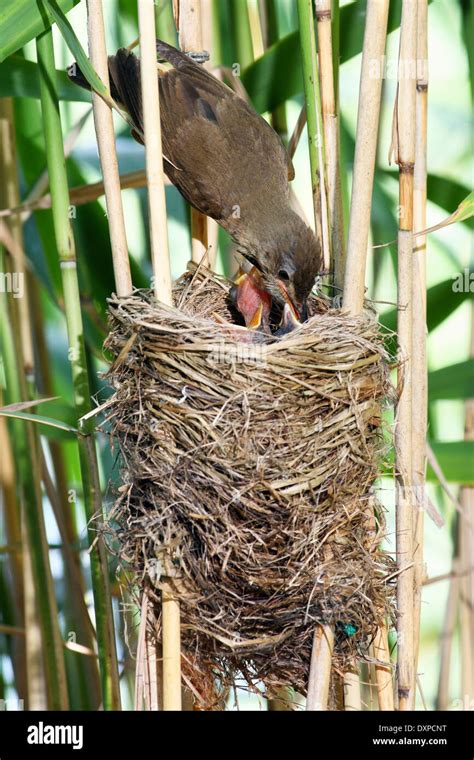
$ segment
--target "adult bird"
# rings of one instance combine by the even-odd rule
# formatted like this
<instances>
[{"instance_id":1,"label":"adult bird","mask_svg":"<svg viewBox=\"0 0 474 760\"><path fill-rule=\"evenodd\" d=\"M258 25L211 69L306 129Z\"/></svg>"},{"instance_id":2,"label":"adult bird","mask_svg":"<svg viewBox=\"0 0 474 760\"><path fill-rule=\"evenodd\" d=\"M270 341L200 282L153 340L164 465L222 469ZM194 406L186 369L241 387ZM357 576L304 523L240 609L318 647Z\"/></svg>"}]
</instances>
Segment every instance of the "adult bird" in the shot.
<instances>
[{"instance_id":1,"label":"adult bird","mask_svg":"<svg viewBox=\"0 0 474 760\"><path fill-rule=\"evenodd\" d=\"M293 166L279 137L269 124L237 94L185 54L164 42L157 41L157 57L170 63L172 68L158 72L159 82L164 171L188 202L198 210L216 220L234 238L240 252L253 266L250 273L240 275L233 290L234 300L248 327L267 329L272 300L282 307L282 333L292 328L296 322L306 318L306 301L321 266L320 248L313 232L291 207L289 182L294 176ZM108 60L112 98L128 113L134 138L143 143L143 123L139 60L129 49L121 49ZM70 78L81 86L90 88L77 65L70 70Z\"/></svg>"}]
</instances>

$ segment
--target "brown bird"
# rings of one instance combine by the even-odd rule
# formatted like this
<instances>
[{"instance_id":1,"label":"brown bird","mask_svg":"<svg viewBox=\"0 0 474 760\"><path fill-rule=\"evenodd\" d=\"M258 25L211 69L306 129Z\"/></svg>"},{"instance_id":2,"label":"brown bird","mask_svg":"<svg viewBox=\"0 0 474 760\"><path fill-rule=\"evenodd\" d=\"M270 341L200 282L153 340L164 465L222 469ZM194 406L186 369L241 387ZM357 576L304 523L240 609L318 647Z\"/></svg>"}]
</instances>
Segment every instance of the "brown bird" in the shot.
<instances>
[{"instance_id":1,"label":"brown bird","mask_svg":"<svg viewBox=\"0 0 474 760\"><path fill-rule=\"evenodd\" d=\"M267 122L237 94L185 54L164 42L157 41L158 56L174 67L159 73L161 121L165 173L189 203L201 212L211 217L227 230L238 245L238 249L256 268L252 276L241 276L236 285L234 300L249 327L260 327L268 315L270 302L264 297L265 292L283 308L282 331L290 330L295 321L306 318L306 301L321 265L320 249L313 232L290 205L289 180L294 178L293 166L279 137ZM116 55L109 57L109 70L112 96L128 113L131 119L133 136L143 144L143 125L139 59L127 49L119 49ZM77 84L90 88L76 64L70 76Z\"/></svg>"}]
</instances>

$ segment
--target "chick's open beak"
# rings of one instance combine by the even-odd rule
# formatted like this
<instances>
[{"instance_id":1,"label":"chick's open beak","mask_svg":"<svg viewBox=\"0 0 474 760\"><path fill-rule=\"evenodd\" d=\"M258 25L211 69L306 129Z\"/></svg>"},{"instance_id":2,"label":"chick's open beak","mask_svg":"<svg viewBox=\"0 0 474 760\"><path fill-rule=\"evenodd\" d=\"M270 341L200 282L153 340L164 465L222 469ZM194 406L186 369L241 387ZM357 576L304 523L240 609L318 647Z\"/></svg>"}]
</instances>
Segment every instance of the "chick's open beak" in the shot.
<instances>
[{"instance_id":1,"label":"chick's open beak","mask_svg":"<svg viewBox=\"0 0 474 760\"><path fill-rule=\"evenodd\" d=\"M282 314L282 318L278 329L274 334L280 337L293 331L297 326L301 324L299 320L295 315L295 310L289 303L285 303Z\"/></svg>"},{"instance_id":2,"label":"chick's open beak","mask_svg":"<svg viewBox=\"0 0 474 760\"><path fill-rule=\"evenodd\" d=\"M285 302L283 309L281 322L276 334L279 336L289 333L297 326L301 323L301 310L296 307L289 295L285 287L280 280L278 283Z\"/></svg>"}]
</instances>

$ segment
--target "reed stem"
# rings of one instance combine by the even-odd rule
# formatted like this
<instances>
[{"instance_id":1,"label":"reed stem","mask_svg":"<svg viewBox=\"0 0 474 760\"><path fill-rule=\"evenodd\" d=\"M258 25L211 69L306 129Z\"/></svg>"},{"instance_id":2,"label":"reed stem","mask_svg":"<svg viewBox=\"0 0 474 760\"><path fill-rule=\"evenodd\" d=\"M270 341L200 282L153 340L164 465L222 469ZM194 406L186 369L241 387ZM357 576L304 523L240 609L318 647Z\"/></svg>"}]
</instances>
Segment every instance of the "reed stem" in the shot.
<instances>
[{"instance_id":1,"label":"reed stem","mask_svg":"<svg viewBox=\"0 0 474 760\"><path fill-rule=\"evenodd\" d=\"M162 588L162 617L163 639L163 711L182 710L181 673L180 625L180 607L179 602L172 593L171 589Z\"/></svg>"},{"instance_id":2,"label":"reed stem","mask_svg":"<svg viewBox=\"0 0 474 760\"><path fill-rule=\"evenodd\" d=\"M314 635L310 666L310 671L306 707L306 711L325 711L327 708L331 671L332 656L334 645L334 630L332 626L326 625L317 625Z\"/></svg>"},{"instance_id":3,"label":"reed stem","mask_svg":"<svg viewBox=\"0 0 474 760\"><path fill-rule=\"evenodd\" d=\"M104 182L115 282L117 295L124 296L131 293L132 285L120 183L112 111L108 104L96 93L92 90L93 113L100 161ZM89 52L92 65L105 85L109 90L109 80L102 0L87 0Z\"/></svg>"},{"instance_id":4,"label":"reed stem","mask_svg":"<svg viewBox=\"0 0 474 760\"><path fill-rule=\"evenodd\" d=\"M69 346L68 355L71 361L74 401L78 420L91 409L84 341L75 247L69 216L69 198L58 99L52 33L50 29L37 38L37 47L42 115L52 202L53 224L60 263ZM97 457L92 431L93 422L89 420L81 428L78 438L78 444L85 510L87 518L89 542L91 546L90 559L95 611L99 660L101 672L103 709L120 709L120 698L112 605L109 586L108 567L103 540L96 535L103 515Z\"/></svg>"},{"instance_id":5,"label":"reed stem","mask_svg":"<svg viewBox=\"0 0 474 760\"><path fill-rule=\"evenodd\" d=\"M177 11L175 18L179 39L179 47L185 52L201 52L203 48L202 19L201 10L201 0L177 0L175 7ZM208 238L207 217L191 207L192 262L200 263L208 250Z\"/></svg>"},{"instance_id":6,"label":"reed stem","mask_svg":"<svg viewBox=\"0 0 474 760\"><path fill-rule=\"evenodd\" d=\"M422 587L424 573L423 548L426 454L427 418L427 356L426 337L427 333L426 314L426 236L420 236L416 240L412 258L412 290L413 312L412 341L412 437L413 459L413 485L415 490L416 502L413 514L414 590L414 668L416 676L420 638ZM413 203L413 232L426 229L427 166L427 107L428 85L428 0L418 0L417 11L417 46L416 61L417 68L415 116L416 120L414 180Z\"/></svg>"},{"instance_id":7,"label":"reed stem","mask_svg":"<svg viewBox=\"0 0 474 760\"><path fill-rule=\"evenodd\" d=\"M413 516L416 505L413 488L413 444L412 440L413 400L412 365L413 345L413 203L415 148L416 99L416 80L411 74L412 65L416 62L417 44L417 3L412 0L403 0L400 42L398 96L396 106L396 120L398 141L397 150L397 162L399 166L399 207L400 211L398 241L398 344L400 361L398 371L398 398L395 429L396 467L396 526L398 575L397 598L398 605L397 646L398 707L400 711L413 709L415 688L414 667L414 584L413 549Z\"/></svg>"},{"instance_id":8,"label":"reed stem","mask_svg":"<svg viewBox=\"0 0 474 760\"><path fill-rule=\"evenodd\" d=\"M356 140L346 262L344 277L343 306L353 313L361 313L363 309L365 286L365 278L374 174L379 124L382 86L382 64L386 41L389 0L368 0L367 5L359 94ZM374 66L379 67L376 71L374 77Z\"/></svg>"},{"instance_id":9,"label":"reed stem","mask_svg":"<svg viewBox=\"0 0 474 760\"><path fill-rule=\"evenodd\" d=\"M334 80L333 57L332 22L332 0L316 0L316 13L319 56L320 81L324 137L325 175L327 179L327 193L330 245L332 257L332 270L334 274L334 284L341 290L343 286L345 262L344 232L339 147L339 121Z\"/></svg>"},{"instance_id":10,"label":"reed stem","mask_svg":"<svg viewBox=\"0 0 474 760\"><path fill-rule=\"evenodd\" d=\"M316 44L315 25L312 0L298 0L298 10L300 41L306 110L312 193L316 236L320 244L323 255L323 263L325 270L329 272L330 262L329 235L327 213L327 199L324 180L324 142L322 120L322 112Z\"/></svg>"},{"instance_id":11,"label":"reed stem","mask_svg":"<svg viewBox=\"0 0 474 760\"><path fill-rule=\"evenodd\" d=\"M146 163L151 252L153 269L154 291L157 298L165 304L172 305L171 275L168 242L166 206L163 172L162 146L158 78L156 59L156 39L154 5L153 0L138 0L138 10L140 41L141 77Z\"/></svg>"}]
</instances>

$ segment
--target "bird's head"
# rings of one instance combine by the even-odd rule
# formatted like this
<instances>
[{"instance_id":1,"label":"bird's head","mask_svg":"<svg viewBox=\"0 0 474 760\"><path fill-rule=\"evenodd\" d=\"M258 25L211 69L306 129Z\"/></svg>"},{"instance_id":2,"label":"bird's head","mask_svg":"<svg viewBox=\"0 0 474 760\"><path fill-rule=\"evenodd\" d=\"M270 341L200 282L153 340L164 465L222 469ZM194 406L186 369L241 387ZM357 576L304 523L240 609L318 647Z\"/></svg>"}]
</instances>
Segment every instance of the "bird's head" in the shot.
<instances>
[{"instance_id":1,"label":"bird's head","mask_svg":"<svg viewBox=\"0 0 474 760\"><path fill-rule=\"evenodd\" d=\"M292 224L290 229L277 238L275 246L266 258L266 265L262 269L265 286L276 302L282 306L284 311L283 321L291 323L304 321L307 317L307 299L314 285L317 274L321 271L322 265L320 247L312 230L298 217L297 221Z\"/></svg>"}]
</instances>

